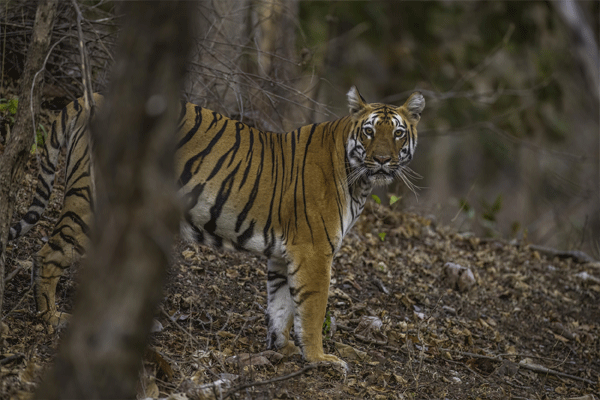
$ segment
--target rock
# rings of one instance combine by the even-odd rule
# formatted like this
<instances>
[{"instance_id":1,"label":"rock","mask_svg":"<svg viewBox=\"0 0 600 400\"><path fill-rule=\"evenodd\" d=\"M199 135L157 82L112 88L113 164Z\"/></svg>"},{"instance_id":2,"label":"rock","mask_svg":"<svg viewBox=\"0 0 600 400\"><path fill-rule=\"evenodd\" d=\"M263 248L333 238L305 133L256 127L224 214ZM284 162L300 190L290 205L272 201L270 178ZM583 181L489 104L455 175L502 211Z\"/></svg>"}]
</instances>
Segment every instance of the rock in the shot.
<instances>
[{"instance_id":1,"label":"rock","mask_svg":"<svg viewBox=\"0 0 600 400\"><path fill-rule=\"evenodd\" d=\"M447 285L452 288L461 292L465 292L469 290L476 284L476 280L474 275L470 268L467 268L455 263L447 262L444 266L444 278Z\"/></svg>"},{"instance_id":2,"label":"rock","mask_svg":"<svg viewBox=\"0 0 600 400\"><path fill-rule=\"evenodd\" d=\"M228 389L232 386L233 382L239 378L239 376L234 374L222 373L220 375L220 379L210 383L201 385L191 385L187 389L185 394L190 398L201 399L221 399L224 393Z\"/></svg>"},{"instance_id":3,"label":"rock","mask_svg":"<svg viewBox=\"0 0 600 400\"><path fill-rule=\"evenodd\" d=\"M378 344L383 345L387 344L388 340L387 336L381 331L383 323L378 317L372 316L362 316L359 321L358 325L354 332L356 337L361 340L366 342Z\"/></svg>"},{"instance_id":4,"label":"rock","mask_svg":"<svg viewBox=\"0 0 600 400\"><path fill-rule=\"evenodd\" d=\"M153 319L152 326L150 332L153 333L157 333L163 331L163 326L159 320Z\"/></svg>"},{"instance_id":5,"label":"rock","mask_svg":"<svg viewBox=\"0 0 600 400\"><path fill-rule=\"evenodd\" d=\"M574 276L580 279L584 282L589 282L598 284L600 283L600 279L590 274L585 271L583 271L579 273Z\"/></svg>"},{"instance_id":6,"label":"rock","mask_svg":"<svg viewBox=\"0 0 600 400\"><path fill-rule=\"evenodd\" d=\"M454 315L457 313L455 308L445 305L441 309L448 313Z\"/></svg>"}]
</instances>

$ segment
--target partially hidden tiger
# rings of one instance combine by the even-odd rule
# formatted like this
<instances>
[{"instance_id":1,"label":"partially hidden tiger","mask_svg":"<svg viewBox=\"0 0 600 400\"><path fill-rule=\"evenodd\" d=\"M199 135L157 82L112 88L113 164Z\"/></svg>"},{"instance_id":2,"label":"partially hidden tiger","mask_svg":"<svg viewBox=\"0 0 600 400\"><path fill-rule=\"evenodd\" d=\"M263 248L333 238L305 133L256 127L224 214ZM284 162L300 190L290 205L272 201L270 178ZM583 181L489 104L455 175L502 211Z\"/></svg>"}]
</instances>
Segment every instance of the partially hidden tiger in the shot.
<instances>
[{"instance_id":1,"label":"partially hidden tiger","mask_svg":"<svg viewBox=\"0 0 600 400\"><path fill-rule=\"evenodd\" d=\"M333 121L308 125L286 133L265 132L191 103L182 103L178 126L175 166L179 195L182 202L181 235L189 240L222 248L243 249L268 257L266 322L268 327L267 347L286 355L301 353L306 361L332 363L345 368L346 363L334 355L323 353L322 327L326 311L333 257L341 246L343 239L358 218L373 187L405 178L407 164L412 160L417 143L417 126L426 102L420 92L413 93L402 106L366 102L357 89L353 86L347 95L350 114ZM38 314L50 327L57 327L66 317L56 309L55 294L58 279L88 247L94 206L94 189L87 113L81 99L68 104L52 122L51 131L39 153L40 171L32 202L23 218L10 229L9 240L15 239L29 231L39 220L50 198L61 148L66 148L64 201L60 216L47 242L34 257L33 268L34 296ZM102 106L103 96L95 94L97 107ZM295 341L289 337L293 326Z\"/></svg>"}]
</instances>

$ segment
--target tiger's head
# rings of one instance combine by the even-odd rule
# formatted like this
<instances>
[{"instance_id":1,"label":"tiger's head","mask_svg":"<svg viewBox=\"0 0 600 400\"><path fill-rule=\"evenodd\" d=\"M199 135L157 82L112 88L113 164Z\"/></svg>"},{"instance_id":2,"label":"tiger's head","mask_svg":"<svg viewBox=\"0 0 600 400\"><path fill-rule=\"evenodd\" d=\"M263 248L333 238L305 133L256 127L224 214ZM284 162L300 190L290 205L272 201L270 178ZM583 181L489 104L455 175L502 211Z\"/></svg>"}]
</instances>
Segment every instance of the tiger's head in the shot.
<instances>
[{"instance_id":1,"label":"tiger's head","mask_svg":"<svg viewBox=\"0 0 600 400\"><path fill-rule=\"evenodd\" d=\"M364 177L373 185L386 185L390 183L396 178L400 178L407 182L403 170L412 159L417 143L417 126L426 101L420 92L414 92L402 106L398 107L390 105L375 103L367 103L358 91L356 87L352 87L347 95L350 113L354 123L347 145L346 150L351 170L350 184Z\"/></svg>"}]
</instances>

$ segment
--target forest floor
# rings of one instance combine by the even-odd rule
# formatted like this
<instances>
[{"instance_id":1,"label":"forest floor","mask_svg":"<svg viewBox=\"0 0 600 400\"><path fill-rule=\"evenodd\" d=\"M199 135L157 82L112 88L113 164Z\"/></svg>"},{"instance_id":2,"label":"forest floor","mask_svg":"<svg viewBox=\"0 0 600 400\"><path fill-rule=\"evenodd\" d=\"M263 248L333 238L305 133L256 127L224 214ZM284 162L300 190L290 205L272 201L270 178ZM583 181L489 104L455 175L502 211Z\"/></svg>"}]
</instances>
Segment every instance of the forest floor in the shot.
<instances>
[{"instance_id":1,"label":"forest floor","mask_svg":"<svg viewBox=\"0 0 600 400\"><path fill-rule=\"evenodd\" d=\"M522 242L479 238L441 226L422 216L395 211L370 201L362 217L347 237L334 261L324 345L326 352L337 354L350 364L346 376L334 368L309 366L298 356L287 358L266 349L264 313L266 305L266 259L247 254L219 251L177 242L163 300L140 373L139 398L202 399L206 398L281 399L597 399L600 388L600 263L581 260L579 253L551 253ZM8 245L7 277L2 337L0 343L0 399L29 399L55 353L62 332L49 333L36 317L30 284L31 260L58 216L62 188L59 182L43 220L26 236ZM59 309L68 312L72 309L77 273L76 265L58 284ZM36 168L32 157L20 196L18 212L23 213L30 201Z\"/></svg>"}]
</instances>

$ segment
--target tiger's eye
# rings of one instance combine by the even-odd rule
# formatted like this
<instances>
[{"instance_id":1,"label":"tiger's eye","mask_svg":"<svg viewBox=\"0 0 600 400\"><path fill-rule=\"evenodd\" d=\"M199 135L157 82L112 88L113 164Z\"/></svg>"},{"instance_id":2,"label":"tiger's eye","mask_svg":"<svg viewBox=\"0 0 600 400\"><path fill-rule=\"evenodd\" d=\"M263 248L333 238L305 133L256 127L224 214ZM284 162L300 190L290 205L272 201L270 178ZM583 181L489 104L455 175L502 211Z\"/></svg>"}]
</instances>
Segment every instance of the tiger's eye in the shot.
<instances>
[{"instance_id":1,"label":"tiger's eye","mask_svg":"<svg viewBox=\"0 0 600 400\"><path fill-rule=\"evenodd\" d=\"M369 137L372 137L374 133L373 129L369 127L363 129L364 134Z\"/></svg>"}]
</instances>

